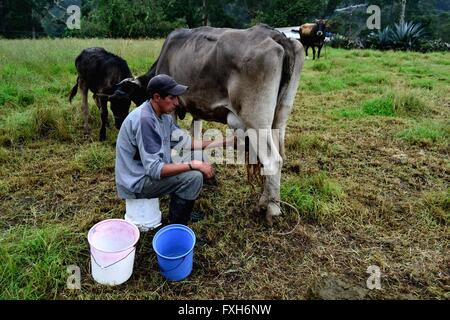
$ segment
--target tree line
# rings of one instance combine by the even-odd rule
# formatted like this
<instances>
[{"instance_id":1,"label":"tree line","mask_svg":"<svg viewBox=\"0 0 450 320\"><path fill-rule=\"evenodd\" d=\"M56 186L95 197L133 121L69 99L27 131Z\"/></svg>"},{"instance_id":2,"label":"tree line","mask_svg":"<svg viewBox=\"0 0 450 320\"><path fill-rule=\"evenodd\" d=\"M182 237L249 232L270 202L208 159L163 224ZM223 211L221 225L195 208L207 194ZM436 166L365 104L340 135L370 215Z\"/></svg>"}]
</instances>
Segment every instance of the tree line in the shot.
<instances>
[{"instance_id":1,"label":"tree line","mask_svg":"<svg viewBox=\"0 0 450 320\"><path fill-rule=\"evenodd\" d=\"M246 28L259 23L265 23L275 27L295 26L321 18L330 18L330 31L354 37L365 32L365 20L368 16L364 9L355 9L355 5L366 2L361 0L184 0L1 0L0 5L0 36L8 38L49 36L54 37L65 37L70 36L79 37L148 38L164 37L175 28L182 27L194 28L204 25L219 27ZM402 19L419 22L425 26L430 37L439 38L449 41L450 15L450 0L371 0L370 4L379 5L382 10L382 26ZM66 9L71 5L77 5L81 10L80 29L69 30L66 23L69 16Z\"/></svg>"}]
</instances>

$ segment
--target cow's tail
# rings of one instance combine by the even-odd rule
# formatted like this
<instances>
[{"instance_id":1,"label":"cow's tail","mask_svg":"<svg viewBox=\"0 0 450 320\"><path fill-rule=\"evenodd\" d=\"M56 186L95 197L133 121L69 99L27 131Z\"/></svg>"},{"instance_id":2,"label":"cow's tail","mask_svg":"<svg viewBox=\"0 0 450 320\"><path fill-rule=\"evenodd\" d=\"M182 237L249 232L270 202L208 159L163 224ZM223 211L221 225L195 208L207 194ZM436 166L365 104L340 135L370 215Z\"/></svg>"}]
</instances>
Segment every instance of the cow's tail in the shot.
<instances>
[{"instance_id":1,"label":"cow's tail","mask_svg":"<svg viewBox=\"0 0 450 320\"><path fill-rule=\"evenodd\" d=\"M79 76L77 79L77 83L75 85L71 90L69 97L69 100L71 104L72 100L75 96L77 94L78 88Z\"/></svg>"},{"instance_id":2,"label":"cow's tail","mask_svg":"<svg viewBox=\"0 0 450 320\"><path fill-rule=\"evenodd\" d=\"M279 105L286 95L288 90L289 84L291 80L294 70L296 59L296 55L294 45L288 38L280 34L280 36L275 39L273 39L283 47L285 52L283 60L282 76L281 78L277 103Z\"/></svg>"}]
</instances>

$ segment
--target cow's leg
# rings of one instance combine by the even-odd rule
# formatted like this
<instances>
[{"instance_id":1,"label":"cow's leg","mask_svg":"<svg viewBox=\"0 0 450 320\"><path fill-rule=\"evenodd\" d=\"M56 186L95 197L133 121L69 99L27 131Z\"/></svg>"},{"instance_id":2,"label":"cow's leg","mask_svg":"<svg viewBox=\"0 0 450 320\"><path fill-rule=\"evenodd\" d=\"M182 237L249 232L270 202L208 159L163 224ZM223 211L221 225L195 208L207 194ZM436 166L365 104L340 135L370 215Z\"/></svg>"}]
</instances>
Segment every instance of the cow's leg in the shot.
<instances>
[{"instance_id":1,"label":"cow's leg","mask_svg":"<svg viewBox=\"0 0 450 320\"><path fill-rule=\"evenodd\" d=\"M315 48L316 47L312 46L313 56L313 60L315 60L316 52Z\"/></svg>"},{"instance_id":2,"label":"cow's leg","mask_svg":"<svg viewBox=\"0 0 450 320\"><path fill-rule=\"evenodd\" d=\"M94 95L94 99L101 113L101 123L102 121L99 138L101 142L102 141L106 140L106 127L108 124L108 114L107 103L108 101L106 97L100 97L96 95Z\"/></svg>"},{"instance_id":3,"label":"cow's leg","mask_svg":"<svg viewBox=\"0 0 450 320\"><path fill-rule=\"evenodd\" d=\"M264 175L264 190L259 200L259 210L265 211L267 220L270 224L273 216L280 215L281 211L279 206L280 196L280 177L282 160L272 134L272 128L278 97L283 66L284 51L283 47L275 43L271 38L262 42L244 57L247 64L244 72L232 74L228 82L229 97L233 104L232 109L236 110L238 118L243 122L249 137L256 135L256 139L249 138L250 144L249 151L256 150L258 160L263 166L262 175ZM250 159L254 156L250 154Z\"/></svg>"},{"instance_id":4,"label":"cow's leg","mask_svg":"<svg viewBox=\"0 0 450 320\"><path fill-rule=\"evenodd\" d=\"M285 147L284 142L286 129L288 118L291 112L297 91L300 75L304 62L305 58L301 44L294 43L294 51L295 59L291 76L287 84L283 85L279 93L278 102L273 123L272 139L279 142L279 149L282 159L285 159ZM264 193L260 204L262 205L264 201L268 201L267 212L267 219L270 224L272 217L282 213L279 204L280 200L279 193L280 195L281 173L283 161L280 159L278 171L269 179L266 179L265 193ZM274 197L275 194L279 197Z\"/></svg>"},{"instance_id":5,"label":"cow's leg","mask_svg":"<svg viewBox=\"0 0 450 320\"><path fill-rule=\"evenodd\" d=\"M280 204L280 182L282 159L279 153L278 140L273 140L274 134L272 129L277 102L283 64L284 50L280 47L274 46L271 51L264 52L262 56L256 56L257 66L256 70L260 70L262 76L257 79L248 78L248 82L243 87L248 89L241 99L242 113L240 116L248 129L252 128L256 129L256 134L258 139L256 147L255 142L250 139L251 146L250 150L257 150L258 159L263 167L261 174L264 176L264 189L259 201L259 209L266 212L267 223L272 224L272 216L277 216L281 214ZM253 92L250 96L248 92ZM264 74L268 75L263 77Z\"/></svg>"},{"instance_id":6,"label":"cow's leg","mask_svg":"<svg viewBox=\"0 0 450 320\"><path fill-rule=\"evenodd\" d=\"M80 79L79 85L81 92L82 98L82 102L81 109L84 122L84 134L88 136L90 132L90 128L88 120L89 120L88 98L88 89L87 85L84 80Z\"/></svg>"},{"instance_id":7,"label":"cow's leg","mask_svg":"<svg viewBox=\"0 0 450 320\"><path fill-rule=\"evenodd\" d=\"M307 58L308 56L308 51L309 47L307 46L305 46L305 52Z\"/></svg>"},{"instance_id":8,"label":"cow's leg","mask_svg":"<svg viewBox=\"0 0 450 320\"><path fill-rule=\"evenodd\" d=\"M321 44L318 48L318 59L320 59L321 49L322 49L322 45Z\"/></svg>"}]
</instances>

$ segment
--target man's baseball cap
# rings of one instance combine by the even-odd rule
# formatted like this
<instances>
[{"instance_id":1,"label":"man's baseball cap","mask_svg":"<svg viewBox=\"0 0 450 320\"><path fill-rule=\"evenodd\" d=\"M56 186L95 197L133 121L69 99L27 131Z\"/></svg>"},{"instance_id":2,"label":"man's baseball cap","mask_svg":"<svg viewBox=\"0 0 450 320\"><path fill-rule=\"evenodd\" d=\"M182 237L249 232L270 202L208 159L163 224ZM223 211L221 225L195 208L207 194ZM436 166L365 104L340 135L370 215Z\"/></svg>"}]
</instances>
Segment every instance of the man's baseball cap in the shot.
<instances>
[{"instance_id":1,"label":"man's baseball cap","mask_svg":"<svg viewBox=\"0 0 450 320\"><path fill-rule=\"evenodd\" d=\"M152 78L149 82L147 87L147 91L151 96L155 93L165 94L175 96L180 96L184 94L187 90L188 86L181 85L176 82L173 78L169 76L164 74L160 74Z\"/></svg>"}]
</instances>

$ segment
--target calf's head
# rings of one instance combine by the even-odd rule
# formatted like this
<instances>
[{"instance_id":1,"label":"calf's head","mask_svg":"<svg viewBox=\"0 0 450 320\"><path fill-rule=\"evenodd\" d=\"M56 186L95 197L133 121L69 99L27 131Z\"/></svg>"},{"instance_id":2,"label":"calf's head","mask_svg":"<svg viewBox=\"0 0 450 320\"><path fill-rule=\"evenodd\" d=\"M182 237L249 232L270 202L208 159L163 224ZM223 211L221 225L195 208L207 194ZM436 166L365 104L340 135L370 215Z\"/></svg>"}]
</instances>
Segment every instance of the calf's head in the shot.
<instances>
[{"instance_id":1,"label":"calf's head","mask_svg":"<svg viewBox=\"0 0 450 320\"><path fill-rule=\"evenodd\" d=\"M136 105L140 105L149 99L148 95L146 91L146 85L142 84L139 79L135 78L128 78L123 80L115 86L115 90L127 95L129 99L135 103Z\"/></svg>"},{"instance_id":2,"label":"calf's head","mask_svg":"<svg viewBox=\"0 0 450 320\"><path fill-rule=\"evenodd\" d=\"M123 122L127 116L129 112L131 101L128 95L124 92L120 90L115 90L114 94L110 96L108 100L110 101L110 107L113 113L115 121L115 127L119 130Z\"/></svg>"},{"instance_id":3,"label":"calf's head","mask_svg":"<svg viewBox=\"0 0 450 320\"><path fill-rule=\"evenodd\" d=\"M123 80L119 83L114 86L113 90L114 94L109 96L109 100L111 104L111 109L114 115L116 128L120 129L121 125L127 116L129 112L130 106L132 101L137 105L142 104L146 99L146 92L141 86L138 79L133 78L128 78Z\"/></svg>"}]
</instances>

